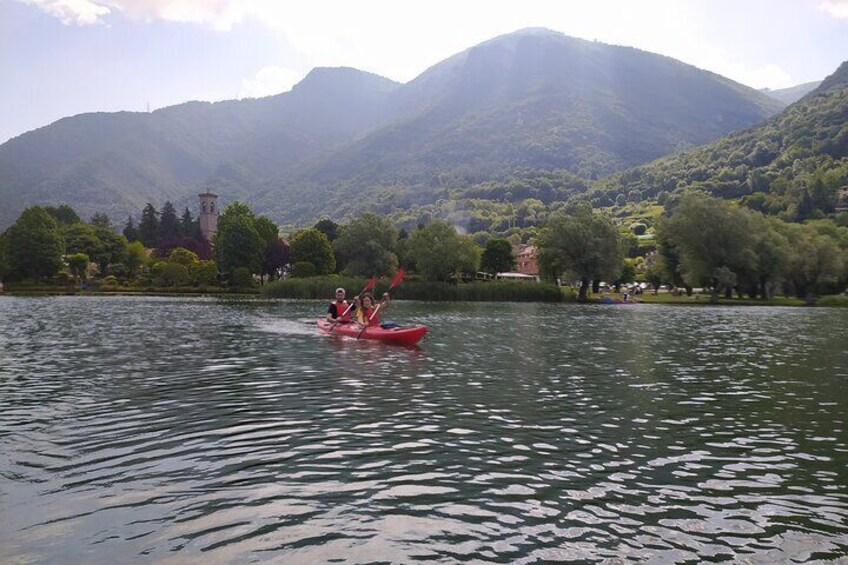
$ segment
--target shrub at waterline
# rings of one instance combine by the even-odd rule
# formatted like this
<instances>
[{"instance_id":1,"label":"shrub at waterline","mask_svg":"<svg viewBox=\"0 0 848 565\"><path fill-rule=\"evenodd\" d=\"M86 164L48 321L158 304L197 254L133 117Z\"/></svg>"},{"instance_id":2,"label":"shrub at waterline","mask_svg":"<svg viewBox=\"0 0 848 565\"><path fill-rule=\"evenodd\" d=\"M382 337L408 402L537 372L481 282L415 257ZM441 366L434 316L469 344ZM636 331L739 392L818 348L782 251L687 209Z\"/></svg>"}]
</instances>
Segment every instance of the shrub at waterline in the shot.
<instances>
[{"instance_id":1,"label":"shrub at waterline","mask_svg":"<svg viewBox=\"0 0 848 565\"><path fill-rule=\"evenodd\" d=\"M848 296L844 295L830 295L819 298L815 304L816 306L833 307L839 307L848 308Z\"/></svg>"},{"instance_id":2,"label":"shrub at waterline","mask_svg":"<svg viewBox=\"0 0 848 565\"><path fill-rule=\"evenodd\" d=\"M454 285L445 283L406 281L392 292L395 298L407 300L442 301L513 301L536 302L561 302L567 298L559 288L551 284L502 281ZM335 289L339 287L345 288L348 294L348 299L352 299L366 284L366 278L340 277L314 277L310 278L291 278L272 282L262 288L262 294L267 297L303 299L324 299L331 300ZM379 296L388 289L389 279L378 282L374 289L374 295Z\"/></svg>"}]
</instances>

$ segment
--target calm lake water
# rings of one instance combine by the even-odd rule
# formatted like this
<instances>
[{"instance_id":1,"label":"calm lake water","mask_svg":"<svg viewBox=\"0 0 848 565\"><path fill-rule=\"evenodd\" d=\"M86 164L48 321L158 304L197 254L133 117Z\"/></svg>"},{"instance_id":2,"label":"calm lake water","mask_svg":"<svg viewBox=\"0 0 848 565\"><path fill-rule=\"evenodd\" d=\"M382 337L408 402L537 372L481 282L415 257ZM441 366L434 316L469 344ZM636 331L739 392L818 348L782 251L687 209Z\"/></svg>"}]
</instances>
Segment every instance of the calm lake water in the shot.
<instances>
[{"instance_id":1,"label":"calm lake water","mask_svg":"<svg viewBox=\"0 0 848 565\"><path fill-rule=\"evenodd\" d=\"M848 310L823 309L394 303L385 318L427 324L433 329L417 350L320 335L311 322L327 307L324 303L196 298L0 298L0 562L149 562L487 562L511 563L625 560L676 563L706 561L799 562L848 558Z\"/></svg>"}]
</instances>

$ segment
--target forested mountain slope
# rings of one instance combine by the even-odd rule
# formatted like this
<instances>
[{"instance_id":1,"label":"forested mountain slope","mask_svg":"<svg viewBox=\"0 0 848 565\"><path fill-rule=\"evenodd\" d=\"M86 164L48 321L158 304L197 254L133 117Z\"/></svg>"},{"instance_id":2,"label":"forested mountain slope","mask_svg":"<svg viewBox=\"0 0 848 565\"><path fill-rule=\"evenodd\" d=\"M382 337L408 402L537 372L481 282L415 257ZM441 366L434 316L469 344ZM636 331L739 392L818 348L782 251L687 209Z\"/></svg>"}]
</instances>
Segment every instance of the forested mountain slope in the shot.
<instances>
[{"instance_id":1,"label":"forested mountain slope","mask_svg":"<svg viewBox=\"0 0 848 565\"><path fill-rule=\"evenodd\" d=\"M667 158L614 175L598 183L592 196L595 204L611 203L621 193L631 199L664 199L665 195L680 190L700 190L723 198L739 198L750 207L791 219L803 219L833 212L838 203L838 189L848 182L848 60L816 89L778 115L762 124L686 153Z\"/></svg>"}]
</instances>

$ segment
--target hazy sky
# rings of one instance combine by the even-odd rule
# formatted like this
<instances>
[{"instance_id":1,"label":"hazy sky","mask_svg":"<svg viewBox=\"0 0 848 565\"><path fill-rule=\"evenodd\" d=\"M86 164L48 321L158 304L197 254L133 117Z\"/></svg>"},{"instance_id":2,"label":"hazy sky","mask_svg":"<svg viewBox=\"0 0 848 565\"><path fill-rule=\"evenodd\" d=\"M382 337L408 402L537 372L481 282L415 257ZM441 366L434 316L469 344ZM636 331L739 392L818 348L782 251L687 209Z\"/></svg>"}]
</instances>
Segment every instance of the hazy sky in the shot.
<instances>
[{"instance_id":1,"label":"hazy sky","mask_svg":"<svg viewBox=\"0 0 848 565\"><path fill-rule=\"evenodd\" d=\"M780 88L824 78L848 57L848 0L426 0L294 1L272 0L0 0L0 142L65 116L94 111L144 111L191 100L213 100L264 96L286 91L316 66L351 66L405 82L446 57L495 36L527 27L544 27L586 39L634 47L667 55L757 88Z\"/></svg>"}]
</instances>

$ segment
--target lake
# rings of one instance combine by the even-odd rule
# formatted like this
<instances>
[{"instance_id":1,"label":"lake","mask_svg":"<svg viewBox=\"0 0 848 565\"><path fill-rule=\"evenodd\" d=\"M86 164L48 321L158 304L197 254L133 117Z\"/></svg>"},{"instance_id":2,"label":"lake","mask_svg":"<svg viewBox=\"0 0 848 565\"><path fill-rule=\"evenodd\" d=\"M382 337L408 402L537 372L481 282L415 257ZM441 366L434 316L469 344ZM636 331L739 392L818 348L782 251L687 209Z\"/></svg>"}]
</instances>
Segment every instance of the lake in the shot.
<instances>
[{"instance_id":1,"label":"lake","mask_svg":"<svg viewBox=\"0 0 848 565\"><path fill-rule=\"evenodd\" d=\"M285 562L586 562L616 560L674 563L705 561L798 562L848 557L848 311L835 309L494 304L394 303L383 319L430 325L431 333L414 349L319 334L313 320L326 310L326 302L142 297L0 297L0 562Z\"/></svg>"}]
</instances>

